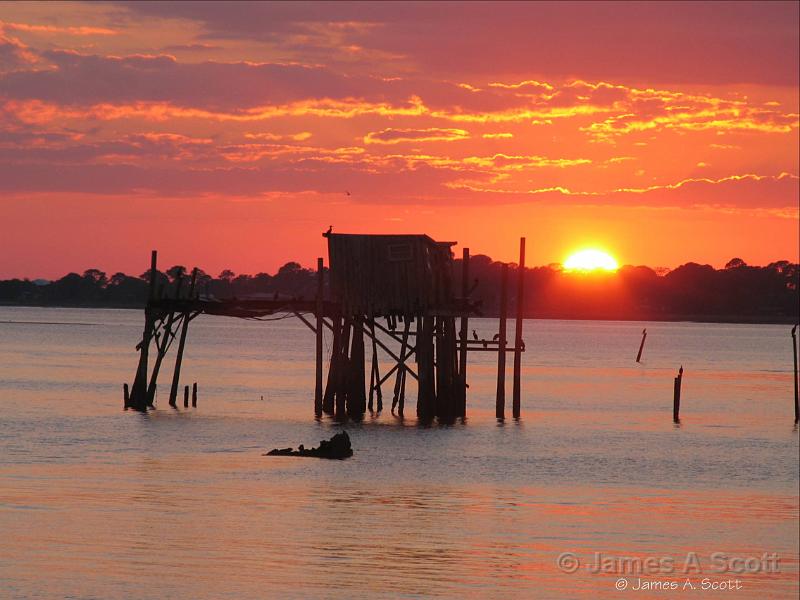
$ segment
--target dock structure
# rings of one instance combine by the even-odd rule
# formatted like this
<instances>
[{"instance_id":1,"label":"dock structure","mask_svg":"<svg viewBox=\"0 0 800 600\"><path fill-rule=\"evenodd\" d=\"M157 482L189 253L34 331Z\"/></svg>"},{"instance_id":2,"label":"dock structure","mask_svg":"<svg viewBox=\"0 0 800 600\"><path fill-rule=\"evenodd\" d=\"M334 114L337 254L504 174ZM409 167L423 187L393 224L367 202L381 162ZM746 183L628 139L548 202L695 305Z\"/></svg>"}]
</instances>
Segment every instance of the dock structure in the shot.
<instances>
[{"instance_id":1,"label":"dock structure","mask_svg":"<svg viewBox=\"0 0 800 600\"><path fill-rule=\"evenodd\" d=\"M174 339L179 341L168 403L175 408L189 323L202 314L261 320L287 314L295 316L314 333L316 354L313 410L317 417L327 414L338 420L361 420L368 411L381 413L385 397L391 396L391 413L404 417L407 385L414 379L417 389L416 414L419 421L449 423L467 415L467 354L476 351L498 353L498 389L497 418L504 418L505 354L511 352L514 356L513 415L519 418L521 354L526 349L522 337L522 293L524 261L524 237L521 241L516 323L513 345L506 340L507 276L503 280L499 335L491 339L468 338L468 318L481 315L478 305L469 299L475 284L469 281L469 249L464 248L460 274L456 274L451 242L438 242L425 235L381 235L335 234L329 231L323 234L327 239L330 268L326 271L322 257L317 262L316 298L230 299L219 300L200 296L196 289L196 269L185 293L180 278L171 297L157 287L157 252L152 252L149 290L135 379L125 400L125 408L145 411L154 406L156 384L161 364ZM332 342L325 375L322 335L327 328ZM366 376L367 350L371 350L370 373ZM148 368L152 350L156 353L152 369ZM388 362L391 366L382 374L380 368Z\"/></svg>"}]
</instances>

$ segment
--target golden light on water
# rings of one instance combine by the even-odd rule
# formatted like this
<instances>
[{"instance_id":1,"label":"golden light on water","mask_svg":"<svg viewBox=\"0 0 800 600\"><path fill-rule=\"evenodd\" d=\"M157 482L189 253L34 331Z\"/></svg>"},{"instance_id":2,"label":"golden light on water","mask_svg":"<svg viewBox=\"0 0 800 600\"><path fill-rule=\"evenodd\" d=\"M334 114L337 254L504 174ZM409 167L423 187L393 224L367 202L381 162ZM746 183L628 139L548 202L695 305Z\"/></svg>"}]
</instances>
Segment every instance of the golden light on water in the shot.
<instances>
[{"instance_id":1,"label":"golden light on water","mask_svg":"<svg viewBox=\"0 0 800 600\"><path fill-rule=\"evenodd\" d=\"M597 270L610 271L616 271L619 267L618 261L606 252L598 249L585 249L573 253L566 259L563 265L565 270L576 271L593 271Z\"/></svg>"}]
</instances>

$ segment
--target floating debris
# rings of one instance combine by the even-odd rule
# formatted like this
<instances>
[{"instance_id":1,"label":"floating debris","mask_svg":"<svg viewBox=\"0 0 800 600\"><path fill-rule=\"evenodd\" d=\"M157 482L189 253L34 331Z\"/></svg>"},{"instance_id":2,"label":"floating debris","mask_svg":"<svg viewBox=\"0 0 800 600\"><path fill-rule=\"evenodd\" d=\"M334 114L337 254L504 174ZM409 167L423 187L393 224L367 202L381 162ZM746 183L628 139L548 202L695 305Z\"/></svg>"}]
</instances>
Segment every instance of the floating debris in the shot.
<instances>
[{"instance_id":1,"label":"floating debris","mask_svg":"<svg viewBox=\"0 0 800 600\"><path fill-rule=\"evenodd\" d=\"M318 448L305 449L301 444L296 452L293 448L278 449L274 449L263 455L266 456L298 456L313 457L331 459L343 459L351 457L353 453L349 436L346 431L334 435L330 440L322 440Z\"/></svg>"}]
</instances>

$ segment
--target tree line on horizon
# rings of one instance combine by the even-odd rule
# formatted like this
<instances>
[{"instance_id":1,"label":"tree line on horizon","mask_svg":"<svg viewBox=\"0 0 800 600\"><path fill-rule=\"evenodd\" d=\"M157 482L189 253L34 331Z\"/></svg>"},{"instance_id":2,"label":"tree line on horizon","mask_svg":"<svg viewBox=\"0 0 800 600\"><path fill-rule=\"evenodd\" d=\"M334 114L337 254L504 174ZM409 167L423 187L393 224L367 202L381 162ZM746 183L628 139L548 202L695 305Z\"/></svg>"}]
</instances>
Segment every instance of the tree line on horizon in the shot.
<instances>
[{"instance_id":1,"label":"tree line on horizon","mask_svg":"<svg viewBox=\"0 0 800 600\"><path fill-rule=\"evenodd\" d=\"M766 266L751 266L735 257L722 269L690 262L669 271L657 271L645 266L624 266L615 272L566 272L558 265L526 268L524 272L525 293L524 311L525 317L607 319L701 319L773 321L796 320L800 309L799 285L800 265L784 260L773 262ZM55 281L46 282L15 279L0 281L0 303L8 305L117 307L142 308L146 302L150 272L132 276L119 272L110 276L98 269L88 269L81 274L70 273ZM196 289L201 296L219 299L240 298L315 298L317 282L317 271L302 267L298 262L288 262L274 273L237 274L226 268L216 278L198 269ZM471 296L485 316L494 316L499 313L501 264L485 255L476 255L470 258L470 278L475 286ZM186 295L190 270L177 265L156 274L157 285L165 296L174 297L179 279ZM517 265L511 265L509 272L509 317L516 313ZM452 282L458 291L461 280L461 259L455 259Z\"/></svg>"}]
</instances>

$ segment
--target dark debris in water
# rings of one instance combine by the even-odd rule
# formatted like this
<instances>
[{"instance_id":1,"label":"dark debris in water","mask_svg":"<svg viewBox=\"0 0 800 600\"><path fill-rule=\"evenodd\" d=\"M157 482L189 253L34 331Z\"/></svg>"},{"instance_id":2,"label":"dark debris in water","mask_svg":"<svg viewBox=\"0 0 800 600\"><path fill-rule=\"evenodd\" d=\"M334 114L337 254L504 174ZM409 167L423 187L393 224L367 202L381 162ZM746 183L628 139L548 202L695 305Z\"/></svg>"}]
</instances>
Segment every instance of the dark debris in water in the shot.
<instances>
[{"instance_id":1,"label":"dark debris in water","mask_svg":"<svg viewBox=\"0 0 800 600\"><path fill-rule=\"evenodd\" d=\"M343 459L351 457L353 453L349 436L346 431L335 434L330 440L322 440L317 448L306 449L301 444L296 452L293 448L278 449L274 449L263 455L266 456L294 456L313 457L329 459Z\"/></svg>"}]
</instances>

